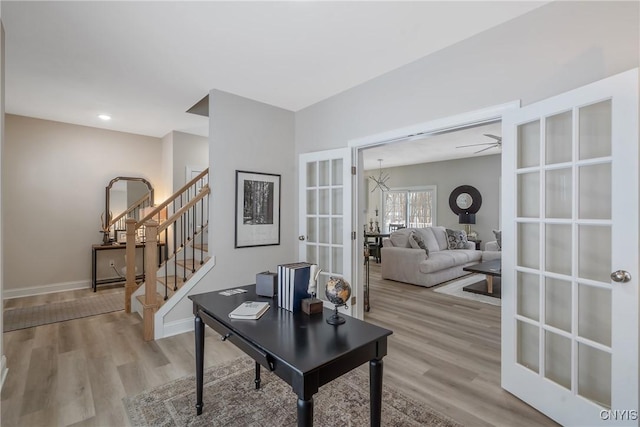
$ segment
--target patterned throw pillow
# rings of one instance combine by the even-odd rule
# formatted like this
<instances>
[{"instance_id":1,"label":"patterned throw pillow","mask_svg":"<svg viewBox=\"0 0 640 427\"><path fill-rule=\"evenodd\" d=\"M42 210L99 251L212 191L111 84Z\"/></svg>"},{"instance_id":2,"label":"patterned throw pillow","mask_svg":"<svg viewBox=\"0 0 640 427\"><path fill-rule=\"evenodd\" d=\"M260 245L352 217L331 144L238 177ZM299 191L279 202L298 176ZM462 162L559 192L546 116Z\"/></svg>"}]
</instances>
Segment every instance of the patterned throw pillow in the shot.
<instances>
[{"instance_id":1,"label":"patterned throw pillow","mask_svg":"<svg viewBox=\"0 0 640 427\"><path fill-rule=\"evenodd\" d=\"M448 244L448 249L452 250L455 249L466 249L467 241L468 243L466 233L464 230L458 230L446 229Z\"/></svg>"},{"instance_id":2,"label":"patterned throw pillow","mask_svg":"<svg viewBox=\"0 0 640 427\"><path fill-rule=\"evenodd\" d=\"M500 249L501 249L501 230L493 230L493 232L497 241L497 243Z\"/></svg>"},{"instance_id":3,"label":"patterned throw pillow","mask_svg":"<svg viewBox=\"0 0 640 427\"><path fill-rule=\"evenodd\" d=\"M429 251L425 244L425 243L422 237L418 233L412 232L411 233L409 238L409 242L412 248L417 249L423 249L426 253L427 257L429 255Z\"/></svg>"}]
</instances>

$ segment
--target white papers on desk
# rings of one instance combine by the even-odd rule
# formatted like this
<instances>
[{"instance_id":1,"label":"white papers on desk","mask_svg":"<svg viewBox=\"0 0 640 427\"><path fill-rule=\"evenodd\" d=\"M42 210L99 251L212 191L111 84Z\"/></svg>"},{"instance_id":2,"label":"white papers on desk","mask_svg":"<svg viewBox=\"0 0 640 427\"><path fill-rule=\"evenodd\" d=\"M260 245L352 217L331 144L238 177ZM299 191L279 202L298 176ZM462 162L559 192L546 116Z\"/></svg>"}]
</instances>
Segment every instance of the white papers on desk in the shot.
<instances>
[{"instance_id":1,"label":"white papers on desk","mask_svg":"<svg viewBox=\"0 0 640 427\"><path fill-rule=\"evenodd\" d=\"M229 313L229 318L234 319L247 319L249 320L258 319L268 310L270 306L268 302L246 301Z\"/></svg>"}]
</instances>

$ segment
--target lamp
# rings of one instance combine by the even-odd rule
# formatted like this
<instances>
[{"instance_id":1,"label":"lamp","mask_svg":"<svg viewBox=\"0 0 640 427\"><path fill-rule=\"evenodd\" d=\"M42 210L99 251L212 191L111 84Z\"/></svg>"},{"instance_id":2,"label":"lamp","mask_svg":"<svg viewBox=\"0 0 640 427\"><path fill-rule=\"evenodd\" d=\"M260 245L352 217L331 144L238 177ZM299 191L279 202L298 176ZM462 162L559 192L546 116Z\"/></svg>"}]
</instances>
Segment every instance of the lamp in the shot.
<instances>
[{"instance_id":1,"label":"lamp","mask_svg":"<svg viewBox=\"0 0 640 427\"><path fill-rule=\"evenodd\" d=\"M458 215L459 220L459 224L464 224L465 226L465 232L469 238L471 234L471 230L470 225L476 223L476 214L474 213L470 213L467 211L460 213Z\"/></svg>"}]
</instances>

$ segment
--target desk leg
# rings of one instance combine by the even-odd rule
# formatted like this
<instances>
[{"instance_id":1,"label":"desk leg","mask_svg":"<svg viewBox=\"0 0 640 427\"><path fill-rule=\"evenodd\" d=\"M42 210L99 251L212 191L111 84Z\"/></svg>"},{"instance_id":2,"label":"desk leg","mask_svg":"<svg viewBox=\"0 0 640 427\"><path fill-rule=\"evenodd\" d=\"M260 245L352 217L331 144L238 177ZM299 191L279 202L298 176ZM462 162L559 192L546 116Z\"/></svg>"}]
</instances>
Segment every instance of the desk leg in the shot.
<instances>
[{"instance_id":1,"label":"desk leg","mask_svg":"<svg viewBox=\"0 0 640 427\"><path fill-rule=\"evenodd\" d=\"M381 423L382 395L383 364L382 360L372 359L370 362L370 422L372 427L380 427Z\"/></svg>"},{"instance_id":2,"label":"desk leg","mask_svg":"<svg viewBox=\"0 0 640 427\"><path fill-rule=\"evenodd\" d=\"M255 381L254 379L255 384L255 388L256 390L260 389L261 381L261 367L259 363L257 362L255 362Z\"/></svg>"},{"instance_id":3,"label":"desk leg","mask_svg":"<svg viewBox=\"0 0 640 427\"><path fill-rule=\"evenodd\" d=\"M195 321L195 339L196 373L196 403L197 415L201 415L203 408L203 370L204 348L204 324L200 316L196 314Z\"/></svg>"},{"instance_id":4,"label":"desk leg","mask_svg":"<svg viewBox=\"0 0 640 427\"><path fill-rule=\"evenodd\" d=\"M297 423L298 427L313 427L313 396L309 400L305 400L301 398L298 398L297 405Z\"/></svg>"}]
</instances>

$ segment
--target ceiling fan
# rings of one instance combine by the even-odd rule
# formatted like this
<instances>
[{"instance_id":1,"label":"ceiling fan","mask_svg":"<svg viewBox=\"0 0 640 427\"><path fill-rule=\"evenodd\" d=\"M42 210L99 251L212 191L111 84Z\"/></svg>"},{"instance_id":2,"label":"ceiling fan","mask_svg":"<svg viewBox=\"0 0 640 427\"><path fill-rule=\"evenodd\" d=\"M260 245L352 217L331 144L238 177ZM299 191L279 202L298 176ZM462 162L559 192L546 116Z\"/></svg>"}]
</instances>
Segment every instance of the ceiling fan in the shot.
<instances>
[{"instance_id":1,"label":"ceiling fan","mask_svg":"<svg viewBox=\"0 0 640 427\"><path fill-rule=\"evenodd\" d=\"M461 148L475 146L487 145L489 146L473 153L475 154L488 150L492 148L501 148L502 142L502 137L491 134L482 134L485 136L493 139L496 141L492 141L483 143L465 145L461 146L457 146L456 148Z\"/></svg>"}]
</instances>

